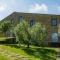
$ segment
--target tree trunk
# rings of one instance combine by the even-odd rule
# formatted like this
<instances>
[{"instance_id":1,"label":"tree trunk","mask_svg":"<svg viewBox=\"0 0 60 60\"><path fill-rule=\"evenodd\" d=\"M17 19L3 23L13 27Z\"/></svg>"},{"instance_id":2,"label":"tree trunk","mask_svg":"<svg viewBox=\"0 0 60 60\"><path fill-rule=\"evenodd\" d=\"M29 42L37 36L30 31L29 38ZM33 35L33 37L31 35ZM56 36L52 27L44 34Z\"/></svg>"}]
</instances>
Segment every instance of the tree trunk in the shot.
<instances>
[{"instance_id":1,"label":"tree trunk","mask_svg":"<svg viewBox=\"0 0 60 60\"><path fill-rule=\"evenodd\" d=\"M20 41L18 41L19 45L19 48L21 46L20 43Z\"/></svg>"},{"instance_id":2,"label":"tree trunk","mask_svg":"<svg viewBox=\"0 0 60 60\"><path fill-rule=\"evenodd\" d=\"M29 48L29 41L27 44L27 48Z\"/></svg>"}]
</instances>

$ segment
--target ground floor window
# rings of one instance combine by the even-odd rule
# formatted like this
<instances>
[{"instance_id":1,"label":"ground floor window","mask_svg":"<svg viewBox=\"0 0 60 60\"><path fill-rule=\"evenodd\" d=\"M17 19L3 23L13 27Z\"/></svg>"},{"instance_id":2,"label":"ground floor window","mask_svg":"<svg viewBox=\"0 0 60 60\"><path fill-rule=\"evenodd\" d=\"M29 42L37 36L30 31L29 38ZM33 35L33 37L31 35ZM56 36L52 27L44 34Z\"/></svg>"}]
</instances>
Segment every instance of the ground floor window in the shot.
<instances>
[{"instance_id":1,"label":"ground floor window","mask_svg":"<svg viewBox=\"0 0 60 60\"><path fill-rule=\"evenodd\" d=\"M51 36L52 43L53 42L58 42L58 33L54 32L53 32Z\"/></svg>"}]
</instances>

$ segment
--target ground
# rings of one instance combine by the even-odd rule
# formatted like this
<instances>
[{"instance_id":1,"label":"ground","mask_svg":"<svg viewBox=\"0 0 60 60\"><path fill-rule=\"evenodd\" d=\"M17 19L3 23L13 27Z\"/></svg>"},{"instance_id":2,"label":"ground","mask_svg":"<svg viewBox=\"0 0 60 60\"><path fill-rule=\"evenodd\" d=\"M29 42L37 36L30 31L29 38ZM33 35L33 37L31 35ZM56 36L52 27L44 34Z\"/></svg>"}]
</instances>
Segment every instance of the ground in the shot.
<instances>
[{"instance_id":1,"label":"ground","mask_svg":"<svg viewBox=\"0 0 60 60\"><path fill-rule=\"evenodd\" d=\"M10 59L11 60L15 60L13 59L20 60L25 60L23 59L28 60L55 60L56 59L55 52L53 49L47 48L41 48L43 47L39 48L37 48L33 47L35 48L31 47L29 49L25 48L21 48L14 46L10 45L6 46L8 45L0 45L0 53L4 56ZM8 60L8 59L7 58L7 60Z\"/></svg>"},{"instance_id":2,"label":"ground","mask_svg":"<svg viewBox=\"0 0 60 60\"><path fill-rule=\"evenodd\" d=\"M56 52L54 48L43 47L39 47L30 45L30 48L26 48L26 45L22 45L19 47L20 46L13 44L15 45L10 44L12 45L5 45L7 44L3 45L0 44L0 60L56 60ZM6 39L5 37L3 38L1 38L0 41Z\"/></svg>"}]
</instances>

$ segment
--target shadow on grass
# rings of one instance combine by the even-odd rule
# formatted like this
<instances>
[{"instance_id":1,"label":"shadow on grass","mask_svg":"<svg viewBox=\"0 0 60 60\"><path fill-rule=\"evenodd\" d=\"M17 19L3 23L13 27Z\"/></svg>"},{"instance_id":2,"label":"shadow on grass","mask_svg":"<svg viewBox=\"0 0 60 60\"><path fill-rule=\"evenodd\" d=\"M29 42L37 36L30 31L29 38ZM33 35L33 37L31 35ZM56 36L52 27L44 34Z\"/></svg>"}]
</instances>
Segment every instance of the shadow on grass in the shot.
<instances>
[{"instance_id":1,"label":"shadow on grass","mask_svg":"<svg viewBox=\"0 0 60 60\"><path fill-rule=\"evenodd\" d=\"M16 45L7 45L13 47L24 50L24 53L25 51L28 55L33 56L42 60L56 60L56 51L52 49L48 49L47 47L47 49L43 47L41 48L30 48L32 47L28 48L23 48L25 47L21 48Z\"/></svg>"},{"instance_id":2,"label":"shadow on grass","mask_svg":"<svg viewBox=\"0 0 60 60\"><path fill-rule=\"evenodd\" d=\"M56 52L54 50L41 48L30 48L28 49L22 49L29 55L31 55L37 57L35 58L39 58L43 60L56 60L56 56L55 58L56 54Z\"/></svg>"}]
</instances>

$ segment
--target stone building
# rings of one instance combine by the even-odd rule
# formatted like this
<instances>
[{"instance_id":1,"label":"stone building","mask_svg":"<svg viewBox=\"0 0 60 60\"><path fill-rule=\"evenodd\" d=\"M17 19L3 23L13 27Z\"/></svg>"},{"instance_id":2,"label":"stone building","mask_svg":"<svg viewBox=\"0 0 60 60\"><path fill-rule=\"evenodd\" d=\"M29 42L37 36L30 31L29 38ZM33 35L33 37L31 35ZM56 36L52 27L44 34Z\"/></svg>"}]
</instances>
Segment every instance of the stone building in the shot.
<instances>
[{"instance_id":1,"label":"stone building","mask_svg":"<svg viewBox=\"0 0 60 60\"><path fill-rule=\"evenodd\" d=\"M31 25L35 24L35 22L40 22L44 25L46 26L48 34L46 40L45 38L45 43L50 45L51 46L59 46L60 42L60 37L59 39L60 35L60 26L59 28L60 20L60 15L48 14L43 14L29 13L25 13L19 12L15 12L13 13L2 20L1 22L6 21L10 21L12 25L13 23L14 27L16 25L22 20L25 20Z\"/></svg>"}]
</instances>

